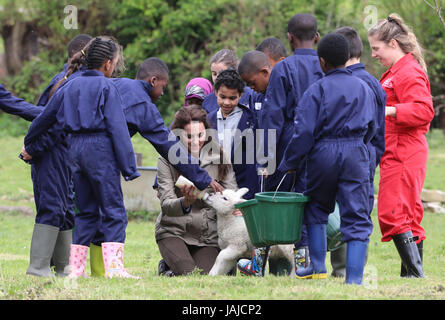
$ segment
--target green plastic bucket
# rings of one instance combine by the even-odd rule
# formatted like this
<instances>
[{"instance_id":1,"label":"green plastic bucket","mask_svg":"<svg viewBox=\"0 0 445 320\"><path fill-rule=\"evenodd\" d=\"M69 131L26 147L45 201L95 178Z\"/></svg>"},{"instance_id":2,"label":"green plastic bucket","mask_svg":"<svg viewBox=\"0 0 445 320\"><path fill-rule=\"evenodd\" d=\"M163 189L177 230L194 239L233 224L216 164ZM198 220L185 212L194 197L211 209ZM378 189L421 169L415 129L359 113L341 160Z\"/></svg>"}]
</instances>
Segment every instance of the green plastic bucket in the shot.
<instances>
[{"instance_id":1,"label":"green plastic bucket","mask_svg":"<svg viewBox=\"0 0 445 320\"><path fill-rule=\"evenodd\" d=\"M343 243L342 238L342 234L340 230L340 217L338 203L337 205L336 203L334 212L329 215L328 219L328 223L326 228L327 238L327 245L328 251L334 251L340 247Z\"/></svg>"},{"instance_id":2,"label":"green plastic bucket","mask_svg":"<svg viewBox=\"0 0 445 320\"><path fill-rule=\"evenodd\" d=\"M303 219L304 207L309 198L298 193L288 192L263 192L256 194L254 199L235 205L235 208L240 209L243 214L248 232L253 245L257 247L261 247L279 244L292 244L300 240L302 223Z\"/></svg>"}]
</instances>

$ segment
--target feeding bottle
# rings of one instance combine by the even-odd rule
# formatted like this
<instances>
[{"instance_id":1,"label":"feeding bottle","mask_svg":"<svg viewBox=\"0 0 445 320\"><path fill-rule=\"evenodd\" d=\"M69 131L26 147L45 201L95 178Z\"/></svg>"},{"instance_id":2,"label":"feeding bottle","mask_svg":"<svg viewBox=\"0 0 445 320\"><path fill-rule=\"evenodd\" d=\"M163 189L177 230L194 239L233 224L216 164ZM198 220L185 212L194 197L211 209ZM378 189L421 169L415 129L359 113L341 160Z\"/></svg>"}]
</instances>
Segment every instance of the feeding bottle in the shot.
<instances>
[{"instance_id":1,"label":"feeding bottle","mask_svg":"<svg viewBox=\"0 0 445 320\"><path fill-rule=\"evenodd\" d=\"M198 199L205 200L209 197L209 194L205 191L201 191L189 180L183 176L181 175L178 179L175 184L176 187L181 188L184 186L193 186L196 188L195 193L196 194L197 194Z\"/></svg>"}]
</instances>

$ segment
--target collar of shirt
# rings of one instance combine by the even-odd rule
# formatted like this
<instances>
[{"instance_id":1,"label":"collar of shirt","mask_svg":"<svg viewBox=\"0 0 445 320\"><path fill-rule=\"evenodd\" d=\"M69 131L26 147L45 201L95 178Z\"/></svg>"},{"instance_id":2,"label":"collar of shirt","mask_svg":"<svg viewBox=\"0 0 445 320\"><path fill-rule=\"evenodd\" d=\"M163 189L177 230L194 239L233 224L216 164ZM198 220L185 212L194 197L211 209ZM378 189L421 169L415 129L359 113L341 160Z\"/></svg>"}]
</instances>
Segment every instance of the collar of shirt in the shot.
<instances>
[{"instance_id":1,"label":"collar of shirt","mask_svg":"<svg viewBox=\"0 0 445 320\"><path fill-rule=\"evenodd\" d=\"M358 64L354 64L347 67L348 70L352 70L365 69L365 67L363 63L356 63Z\"/></svg>"},{"instance_id":2,"label":"collar of shirt","mask_svg":"<svg viewBox=\"0 0 445 320\"><path fill-rule=\"evenodd\" d=\"M412 55L412 53L408 53L400 59L392 66L382 75L382 79L388 75L390 73L394 74L407 64L409 64L412 60L416 60L415 59Z\"/></svg>"},{"instance_id":3,"label":"collar of shirt","mask_svg":"<svg viewBox=\"0 0 445 320\"><path fill-rule=\"evenodd\" d=\"M82 75L85 76L105 76L104 73L101 72L97 70L93 69L88 69L84 71Z\"/></svg>"},{"instance_id":4,"label":"collar of shirt","mask_svg":"<svg viewBox=\"0 0 445 320\"><path fill-rule=\"evenodd\" d=\"M149 96L151 92L152 92L153 88L151 84L144 80L137 80L141 85Z\"/></svg>"},{"instance_id":5,"label":"collar of shirt","mask_svg":"<svg viewBox=\"0 0 445 320\"><path fill-rule=\"evenodd\" d=\"M236 106L232 112L225 118L223 118L222 113L220 107L218 110L217 115L217 119L225 120L229 118L233 118L236 114L242 112L243 110L238 106Z\"/></svg>"},{"instance_id":6,"label":"collar of shirt","mask_svg":"<svg viewBox=\"0 0 445 320\"><path fill-rule=\"evenodd\" d=\"M301 48L302 49L297 49L294 51L294 55L307 55L318 56L318 52L313 49Z\"/></svg>"},{"instance_id":7,"label":"collar of shirt","mask_svg":"<svg viewBox=\"0 0 445 320\"><path fill-rule=\"evenodd\" d=\"M345 68L338 68L331 70L326 73L325 76L326 76L337 73L344 73L352 75L352 71Z\"/></svg>"}]
</instances>

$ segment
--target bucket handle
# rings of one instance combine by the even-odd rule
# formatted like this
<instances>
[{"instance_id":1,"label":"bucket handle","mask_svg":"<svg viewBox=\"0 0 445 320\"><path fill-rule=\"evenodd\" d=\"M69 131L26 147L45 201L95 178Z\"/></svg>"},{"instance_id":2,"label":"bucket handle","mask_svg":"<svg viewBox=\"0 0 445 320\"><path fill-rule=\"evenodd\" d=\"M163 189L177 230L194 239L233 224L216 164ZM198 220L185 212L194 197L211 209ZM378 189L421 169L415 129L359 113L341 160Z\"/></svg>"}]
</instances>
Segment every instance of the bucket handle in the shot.
<instances>
[{"instance_id":1,"label":"bucket handle","mask_svg":"<svg viewBox=\"0 0 445 320\"><path fill-rule=\"evenodd\" d=\"M282 178L276 190L272 199L273 201L275 198L276 194L278 191L282 183L287 175L287 171Z\"/></svg>"},{"instance_id":2,"label":"bucket handle","mask_svg":"<svg viewBox=\"0 0 445 320\"><path fill-rule=\"evenodd\" d=\"M264 174L261 174L261 179L260 192L264 192Z\"/></svg>"}]
</instances>

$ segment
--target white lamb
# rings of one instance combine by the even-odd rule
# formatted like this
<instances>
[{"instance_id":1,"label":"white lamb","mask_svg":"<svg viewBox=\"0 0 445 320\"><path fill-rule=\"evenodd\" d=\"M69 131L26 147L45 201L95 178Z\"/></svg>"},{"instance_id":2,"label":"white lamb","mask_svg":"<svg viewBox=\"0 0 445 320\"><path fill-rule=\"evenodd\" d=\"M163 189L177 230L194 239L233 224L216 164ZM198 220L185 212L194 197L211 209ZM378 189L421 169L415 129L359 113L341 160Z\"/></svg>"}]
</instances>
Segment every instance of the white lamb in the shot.
<instances>
[{"instance_id":1,"label":"white lamb","mask_svg":"<svg viewBox=\"0 0 445 320\"><path fill-rule=\"evenodd\" d=\"M221 250L217 257L214 265L208 275L224 275L234 268L239 258L252 258L253 247L243 217L234 216L232 213L235 209L235 204L245 201L242 196L248 192L248 188L242 188L237 191L226 189L222 193L212 194L204 201L210 206L216 210L217 216L217 221L218 243ZM269 259L279 258L284 259L292 265L290 275L295 277L295 264L293 256L293 245L277 245L271 247Z\"/></svg>"}]
</instances>

